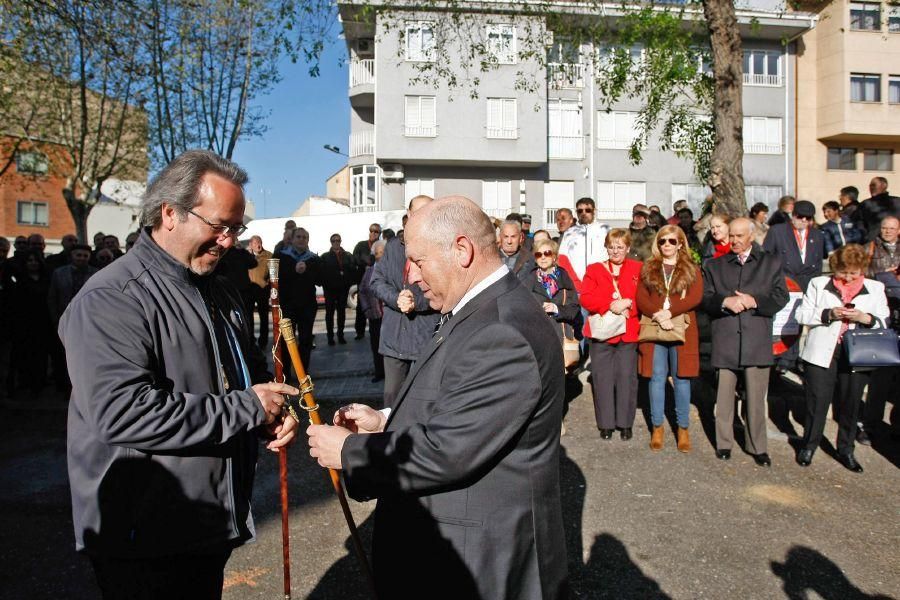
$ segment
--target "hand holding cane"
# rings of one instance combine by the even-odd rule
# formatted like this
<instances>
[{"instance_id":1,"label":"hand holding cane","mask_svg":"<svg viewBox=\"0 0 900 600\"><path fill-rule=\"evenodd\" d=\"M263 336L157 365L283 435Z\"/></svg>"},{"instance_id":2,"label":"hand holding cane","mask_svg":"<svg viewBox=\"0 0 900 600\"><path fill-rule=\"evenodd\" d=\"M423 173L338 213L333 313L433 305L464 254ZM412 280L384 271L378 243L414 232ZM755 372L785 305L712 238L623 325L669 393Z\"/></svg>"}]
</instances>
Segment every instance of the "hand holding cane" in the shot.
<instances>
[{"instance_id":1,"label":"hand holding cane","mask_svg":"<svg viewBox=\"0 0 900 600\"><path fill-rule=\"evenodd\" d=\"M280 332L288 351L299 382L297 386L300 390L300 408L307 412L312 423L319 426L323 423L316 403L312 394L314 386L302 363L291 320L287 317L280 320ZM340 475L336 469L328 469L332 484L339 501L350 532L352 543L368 582L373 597L375 597L375 589L373 576L360 539L343 487ZM285 403L293 418L300 420L290 403Z\"/></svg>"}]
</instances>

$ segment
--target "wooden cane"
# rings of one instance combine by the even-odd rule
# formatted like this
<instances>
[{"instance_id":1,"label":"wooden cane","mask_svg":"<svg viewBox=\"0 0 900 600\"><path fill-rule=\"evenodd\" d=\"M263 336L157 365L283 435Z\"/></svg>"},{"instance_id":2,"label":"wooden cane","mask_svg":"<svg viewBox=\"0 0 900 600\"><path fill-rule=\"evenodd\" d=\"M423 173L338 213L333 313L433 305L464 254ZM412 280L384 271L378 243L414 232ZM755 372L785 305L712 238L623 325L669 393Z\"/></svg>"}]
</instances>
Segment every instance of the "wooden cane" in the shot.
<instances>
[{"instance_id":1,"label":"wooden cane","mask_svg":"<svg viewBox=\"0 0 900 600\"><path fill-rule=\"evenodd\" d=\"M323 423L312 393L314 388L311 378L306 373L300 356L298 344L295 336L291 319L284 318L280 320L281 336L285 343L294 369L299 381L298 387L302 404L301 408L307 412L312 423L318 425ZM350 532L353 546L361 567L367 579L373 598L377 598L373 575L368 561L352 514L347 499L340 476L337 470L328 468L328 472L334 489L337 496Z\"/></svg>"},{"instance_id":2,"label":"wooden cane","mask_svg":"<svg viewBox=\"0 0 900 600\"><path fill-rule=\"evenodd\" d=\"M287 448L283 447L278 451L282 530L283 570L283 588L285 600L291 600L290 550L288 479ZM284 383L285 381L280 340L281 335L279 325L281 321L281 313L279 291L279 259L268 259L267 265L270 287L270 306L272 314L273 345L272 352L276 383Z\"/></svg>"}]
</instances>

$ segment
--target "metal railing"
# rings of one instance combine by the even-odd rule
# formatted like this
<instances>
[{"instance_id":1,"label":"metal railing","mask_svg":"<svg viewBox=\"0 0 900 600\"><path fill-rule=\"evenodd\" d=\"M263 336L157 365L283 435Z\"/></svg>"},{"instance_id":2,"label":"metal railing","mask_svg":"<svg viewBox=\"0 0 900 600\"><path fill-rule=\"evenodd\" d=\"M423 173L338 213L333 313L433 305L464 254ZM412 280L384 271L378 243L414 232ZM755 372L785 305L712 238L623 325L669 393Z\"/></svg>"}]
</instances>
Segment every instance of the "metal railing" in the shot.
<instances>
[{"instance_id":1,"label":"metal railing","mask_svg":"<svg viewBox=\"0 0 900 600\"><path fill-rule=\"evenodd\" d=\"M760 86L779 87L783 85L783 77L780 75L773 75L757 74L743 73L743 85Z\"/></svg>"},{"instance_id":2,"label":"metal railing","mask_svg":"<svg viewBox=\"0 0 900 600\"><path fill-rule=\"evenodd\" d=\"M583 136L558 136L550 135L549 142L548 155L550 159L582 159L584 154L583 151Z\"/></svg>"},{"instance_id":3,"label":"metal railing","mask_svg":"<svg viewBox=\"0 0 900 600\"><path fill-rule=\"evenodd\" d=\"M350 76L350 87L367 84L372 84L376 81L374 71L375 63L374 59L356 59L351 61L349 72Z\"/></svg>"},{"instance_id":4,"label":"metal railing","mask_svg":"<svg viewBox=\"0 0 900 600\"><path fill-rule=\"evenodd\" d=\"M744 152L748 154L783 154L783 144L750 143L744 142Z\"/></svg>"},{"instance_id":5,"label":"metal railing","mask_svg":"<svg viewBox=\"0 0 900 600\"><path fill-rule=\"evenodd\" d=\"M584 87L584 83L585 65L578 63L547 63L548 79L551 85L556 88L580 88Z\"/></svg>"},{"instance_id":6,"label":"metal railing","mask_svg":"<svg viewBox=\"0 0 900 600\"><path fill-rule=\"evenodd\" d=\"M404 125L404 135L408 137L437 137L437 125L425 126L416 126Z\"/></svg>"},{"instance_id":7,"label":"metal railing","mask_svg":"<svg viewBox=\"0 0 900 600\"><path fill-rule=\"evenodd\" d=\"M492 139L518 139L518 128L513 128L486 127L486 137Z\"/></svg>"},{"instance_id":8,"label":"metal railing","mask_svg":"<svg viewBox=\"0 0 900 600\"><path fill-rule=\"evenodd\" d=\"M350 134L349 143L349 155L352 157L374 154L374 130L366 130L364 131L354 132Z\"/></svg>"}]
</instances>

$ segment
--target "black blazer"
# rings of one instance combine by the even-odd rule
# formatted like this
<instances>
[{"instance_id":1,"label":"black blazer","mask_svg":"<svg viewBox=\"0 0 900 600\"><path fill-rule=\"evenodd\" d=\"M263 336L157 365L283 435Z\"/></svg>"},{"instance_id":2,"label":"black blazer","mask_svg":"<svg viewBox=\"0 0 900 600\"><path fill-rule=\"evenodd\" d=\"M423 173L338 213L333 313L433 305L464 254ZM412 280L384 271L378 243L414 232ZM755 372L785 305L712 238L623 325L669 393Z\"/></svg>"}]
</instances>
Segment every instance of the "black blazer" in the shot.
<instances>
[{"instance_id":1,"label":"black blazer","mask_svg":"<svg viewBox=\"0 0 900 600\"><path fill-rule=\"evenodd\" d=\"M348 494L359 501L378 497L373 545L376 582L380 598L557 599L567 594L567 569L559 484L559 440L564 400L564 372L562 352L552 321L543 314L527 289L510 273L471 300L432 337L409 372L383 433L348 436L341 454ZM427 581L427 591L415 586Z\"/></svg>"},{"instance_id":2,"label":"black blazer","mask_svg":"<svg viewBox=\"0 0 900 600\"><path fill-rule=\"evenodd\" d=\"M804 292L812 278L822 275L823 261L825 257L824 236L820 230L814 227L810 227L806 241L806 258L802 261L791 223L782 223L770 227L763 244L764 251L779 255L785 275L795 280Z\"/></svg>"}]
</instances>

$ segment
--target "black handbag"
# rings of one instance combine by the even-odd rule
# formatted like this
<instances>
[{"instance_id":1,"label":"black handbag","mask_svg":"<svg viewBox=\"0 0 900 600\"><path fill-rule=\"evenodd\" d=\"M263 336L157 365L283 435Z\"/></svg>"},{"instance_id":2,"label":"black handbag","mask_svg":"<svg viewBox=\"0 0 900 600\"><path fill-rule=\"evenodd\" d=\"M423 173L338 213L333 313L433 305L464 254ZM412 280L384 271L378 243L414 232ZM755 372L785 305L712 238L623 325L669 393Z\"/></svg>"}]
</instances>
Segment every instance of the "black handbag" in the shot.
<instances>
[{"instance_id":1,"label":"black handbag","mask_svg":"<svg viewBox=\"0 0 900 600\"><path fill-rule=\"evenodd\" d=\"M884 367L895 367L900 366L900 339L895 331L883 327L881 322L882 328L872 329L857 327L846 332L843 337L843 343L849 364L853 370L861 371Z\"/></svg>"}]
</instances>

